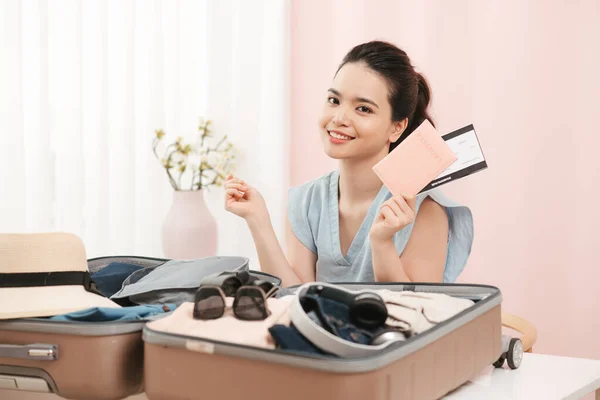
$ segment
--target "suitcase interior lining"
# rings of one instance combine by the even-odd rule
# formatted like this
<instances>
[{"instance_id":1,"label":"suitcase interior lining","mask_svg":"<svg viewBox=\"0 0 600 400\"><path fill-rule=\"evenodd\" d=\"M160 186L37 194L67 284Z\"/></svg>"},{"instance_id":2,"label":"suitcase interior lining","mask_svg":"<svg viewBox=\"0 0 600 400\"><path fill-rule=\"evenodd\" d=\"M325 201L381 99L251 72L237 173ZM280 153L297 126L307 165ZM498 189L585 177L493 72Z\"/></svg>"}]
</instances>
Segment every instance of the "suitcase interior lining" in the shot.
<instances>
[{"instance_id":1,"label":"suitcase interior lining","mask_svg":"<svg viewBox=\"0 0 600 400\"><path fill-rule=\"evenodd\" d=\"M457 297L470 298L475 301L475 305L434 326L423 333L388 347L375 355L357 358L340 358L333 356L295 352L278 349L269 349L190 336L159 332L145 326L143 332L143 339L145 343L189 350L278 363L294 366L300 366L323 371L343 373L354 372L367 372L380 368L393 362L399 358L415 352L430 343L451 332L481 315L485 314L501 304L501 293L496 287L481 285L441 284L420 284L400 285L392 283L357 284L347 283L338 284L353 289L373 289L378 287L387 286L396 290L413 290L419 292L427 292L450 294Z\"/></svg>"}]
</instances>

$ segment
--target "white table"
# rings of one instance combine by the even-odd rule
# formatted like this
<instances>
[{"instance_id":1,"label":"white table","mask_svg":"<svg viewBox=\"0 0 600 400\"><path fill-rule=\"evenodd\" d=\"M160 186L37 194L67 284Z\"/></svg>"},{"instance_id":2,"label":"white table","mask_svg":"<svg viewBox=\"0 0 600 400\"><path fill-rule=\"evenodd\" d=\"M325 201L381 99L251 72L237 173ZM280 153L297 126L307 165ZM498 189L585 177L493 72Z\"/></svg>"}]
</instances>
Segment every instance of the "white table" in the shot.
<instances>
[{"instance_id":1,"label":"white table","mask_svg":"<svg viewBox=\"0 0 600 400\"><path fill-rule=\"evenodd\" d=\"M506 367L502 369L496 369L490 366L475 378L444 398L446 400L469 400L473 399L500 400L538 399L551 400L568 399L566 400L578 399L589 393L596 391L596 400L600 400L600 360L581 359L526 353L519 369L511 370ZM59 400L58 396L46 394L38 394L13 391L0 391L0 400ZM127 400L147 400L144 394L131 397Z\"/></svg>"},{"instance_id":2,"label":"white table","mask_svg":"<svg viewBox=\"0 0 600 400\"><path fill-rule=\"evenodd\" d=\"M525 353L520 368L511 371L505 364L505 368L497 369L490 366L475 378L444 398L446 400L467 400L476 399L497 400L542 399L546 400L563 399L569 400L581 398L587 394L596 392L596 400L600 400L600 360L594 360ZM590 398L594 398L593 394Z\"/></svg>"}]
</instances>

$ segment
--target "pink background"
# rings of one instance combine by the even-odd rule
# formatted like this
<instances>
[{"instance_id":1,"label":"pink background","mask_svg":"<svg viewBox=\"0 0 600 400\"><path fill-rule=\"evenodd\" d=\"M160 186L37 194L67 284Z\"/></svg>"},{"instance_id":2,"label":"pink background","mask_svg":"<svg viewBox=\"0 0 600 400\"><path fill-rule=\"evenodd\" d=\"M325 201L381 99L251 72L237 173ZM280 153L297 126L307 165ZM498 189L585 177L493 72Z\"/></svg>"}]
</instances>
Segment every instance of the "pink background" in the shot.
<instances>
[{"instance_id":1,"label":"pink background","mask_svg":"<svg viewBox=\"0 0 600 400\"><path fill-rule=\"evenodd\" d=\"M317 113L338 64L351 46L373 39L389 40L406 50L413 62L428 78L433 90L433 114L440 131L445 133L471 123L475 126L489 164L488 170L447 186L445 192L471 207L475 217L476 234L472 255L460 281L493 284L503 291L503 309L523 317L538 327L538 340L534 352L600 359L599 321L600 317L600 263L598 259L600 214L597 198L600 181L598 124L600 79L597 66L600 62L600 27L595 23L600 15L600 3L594 0L573 2L497 1L473 1L319 0L292 1L292 95L291 184L295 185L315 178L337 166L323 154L316 130Z\"/></svg>"}]
</instances>

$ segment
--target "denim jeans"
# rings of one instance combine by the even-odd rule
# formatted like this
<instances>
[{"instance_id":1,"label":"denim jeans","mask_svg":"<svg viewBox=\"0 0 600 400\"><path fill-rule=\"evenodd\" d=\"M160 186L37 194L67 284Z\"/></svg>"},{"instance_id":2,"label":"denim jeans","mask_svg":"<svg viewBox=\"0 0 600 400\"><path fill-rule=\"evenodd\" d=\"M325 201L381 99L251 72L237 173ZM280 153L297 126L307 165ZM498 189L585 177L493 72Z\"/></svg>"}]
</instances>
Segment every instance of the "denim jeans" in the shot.
<instances>
[{"instance_id":1,"label":"denim jeans","mask_svg":"<svg viewBox=\"0 0 600 400\"><path fill-rule=\"evenodd\" d=\"M323 355L331 355L318 348L301 334L293 325L289 326L277 324L269 328L269 331L274 341L279 349L297 353L307 353Z\"/></svg>"},{"instance_id":2,"label":"denim jeans","mask_svg":"<svg viewBox=\"0 0 600 400\"><path fill-rule=\"evenodd\" d=\"M158 315L173 311L178 307L174 304L166 304L162 305L147 305L118 308L95 307L65 314L50 317L46 319L53 321L72 322L94 322L139 321L146 320Z\"/></svg>"},{"instance_id":3,"label":"denim jeans","mask_svg":"<svg viewBox=\"0 0 600 400\"><path fill-rule=\"evenodd\" d=\"M331 333L343 339L360 344L369 344L376 335L384 329L384 326L372 327L361 326L352 321L350 314L350 309L347 304L331 299L311 294L304 296L301 300L303 307L309 316L316 323Z\"/></svg>"},{"instance_id":4,"label":"denim jeans","mask_svg":"<svg viewBox=\"0 0 600 400\"><path fill-rule=\"evenodd\" d=\"M99 290L108 298L120 290L125 280L133 273L144 268L140 266L128 264L127 263L113 262L108 265L99 271L91 275L91 277L96 283Z\"/></svg>"},{"instance_id":5,"label":"denim jeans","mask_svg":"<svg viewBox=\"0 0 600 400\"><path fill-rule=\"evenodd\" d=\"M360 344L370 344L372 339L380 332L385 329L384 325L378 327L370 328L356 325L351 319L349 306L344 303L338 301L311 294L301 297L301 303L306 313L314 322L322 327L332 334L346 340ZM280 349L300 352L304 352L316 354L325 354L330 355L325 351L319 349L306 339L294 326L288 327L281 325L276 325L269 329L274 340Z\"/></svg>"}]
</instances>

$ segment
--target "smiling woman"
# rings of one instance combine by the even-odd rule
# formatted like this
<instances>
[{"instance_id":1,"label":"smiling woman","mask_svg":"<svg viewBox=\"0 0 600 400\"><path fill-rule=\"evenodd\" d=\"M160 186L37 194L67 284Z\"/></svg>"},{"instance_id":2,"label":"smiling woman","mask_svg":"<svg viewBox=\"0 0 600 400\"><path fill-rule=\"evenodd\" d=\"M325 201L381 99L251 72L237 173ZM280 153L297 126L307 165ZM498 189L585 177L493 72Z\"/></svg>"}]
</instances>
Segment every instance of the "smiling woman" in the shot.
<instances>
[{"instance_id":1,"label":"smiling woman","mask_svg":"<svg viewBox=\"0 0 600 400\"><path fill-rule=\"evenodd\" d=\"M431 192L412 198L392 195L371 168L384 157L426 119L432 122L427 110L430 102L430 89L424 77L415 71L407 54L392 44L376 41L358 45L348 53L339 67L328 90L319 121L319 132L325 153L339 162L339 168L315 180L290 189L288 199L288 258L284 254L272 230L268 211L259 191L237 178L231 176L226 183L226 209L246 219L254 239L262 269L281 277L285 285L316 280L334 282L397 281L454 282L463 269L471 250L473 235L473 223L470 210L451 201L438 192Z\"/></svg>"}]
</instances>

